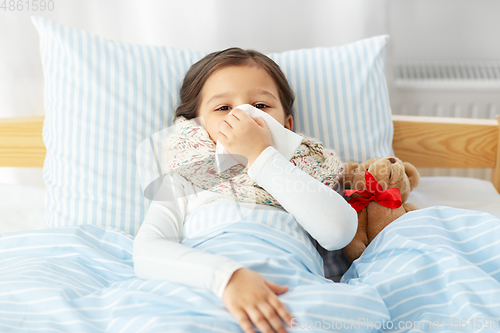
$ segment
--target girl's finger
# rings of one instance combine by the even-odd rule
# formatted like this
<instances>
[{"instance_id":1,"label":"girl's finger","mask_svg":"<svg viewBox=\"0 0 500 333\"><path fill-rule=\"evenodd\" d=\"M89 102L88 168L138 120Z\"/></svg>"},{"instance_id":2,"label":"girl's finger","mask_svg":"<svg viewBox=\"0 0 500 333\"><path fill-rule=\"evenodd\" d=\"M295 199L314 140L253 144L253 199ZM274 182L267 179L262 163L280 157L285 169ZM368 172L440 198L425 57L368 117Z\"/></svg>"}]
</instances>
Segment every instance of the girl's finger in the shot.
<instances>
[{"instance_id":1,"label":"girl's finger","mask_svg":"<svg viewBox=\"0 0 500 333\"><path fill-rule=\"evenodd\" d=\"M232 128L229 123L228 124L225 120L223 121L222 121L218 124L217 129L218 127L219 131L227 131L232 129Z\"/></svg>"},{"instance_id":2,"label":"girl's finger","mask_svg":"<svg viewBox=\"0 0 500 333\"><path fill-rule=\"evenodd\" d=\"M267 123L262 119L264 118L258 117L254 118L252 118L258 125L264 128L267 128Z\"/></svg>"},{"instance_id":3,"label":"girl's finger","mask_svg":"<svg viewBox=\"0 0 500 333\"><path fill-rule=\"evenodd\" d=\"M273 295L273 296L268 299L269 303L272 307L273 306L275 310L285 323L289 326L291 326L291 322L293 318L293 317L285 306L279 299L279 298Z\"/></svg>"},{"instance_id":4,"label":"girl's finger","mask_svg":"<svg viewBox=\"0 0 500 333\"><path fill-rule=\"evenodd\" d=\"M255 306L250 306L252 307L247 308L247 313L253 323L260 331L265 332L272 332L272 329L266 318L260 310L260 309Z\"/></svg>"},{"instance_id":5,"label":"girl's finger","mask_svg":"<svg viewBox=\"0 0 500 333\"><path fill-rule=\"evenodd\" d=\"M280 318L273 307L268 303L266 302L262 302L257 305L275 331L279 333L286 333L286 329L284 327Z\"/></svg>"},{"instance_id":6,"label":"girl's finger","mask_svg":"<svg viewBox=\"0 0 500 333\"><path fill-rule=\"evenodd\" d=\"M238 108L235 108L231 113L236 119L241 120L245 119L245 117L249 117L247 113L244 111Z\"/></svg>"},{"instance_id":7,"label":"girl's finger","mask_svg":"<svg viewBox=\"0 0 500 333\"><path fill-rule=\"evenodd\" d=\"M225 124L231 128L232 129L234 125L233 126L230 122L233 120L231 119L224 119L223 124L223 125Z\"/></svg>"},{"instance_id":8,"label":"girl's finger","mask_svg":"<svg viewBox=\"0 0 500 333\"><path fill-rule=\"evenodd\" d=\"M266 283L271 290L277 295L285 293L287 290L288 292L288 286L284 286L280 285L268 280L265 280Z\"/></svg>"},{"instance_id":9,"label":"girl's finger","mask_svg":"<svg viewBox=\"0 0 500 333\"><path fill-rule=\"evenodd\" d=\"M240 109L235 109L229 114L223 119L231 124L235 124L235 123L240 121L241 120L241 116L238 114L237 113L239 112L234 112ZM246 113L242 111L245 115Z\"/></svg>"},{"instance_id":10,"label":"girl's finger","mask_svg":"<svg viewBox=\"0 0 500 333\"><path fill-rule=\"evenodd\" d=\"M245 333L255 333L255 331L251 322L249 319L248 315L246 313L243 309L233 310L228 309L229 311L237 321L241 328Z\"/></svg>"},{"instance_id":11,"label":"girl's finger","mask_svg":"<svg viewBox=\"0 0 500 333\"><path fill-rule=\"evenodd\" d=\"M218 138L221 142L222 141L225 139L227 139L226 133L225 135L222 131L219 131L218 133ZM219 136L220 135L224 136L223 137Z\"/></svg>"}]
</instances>

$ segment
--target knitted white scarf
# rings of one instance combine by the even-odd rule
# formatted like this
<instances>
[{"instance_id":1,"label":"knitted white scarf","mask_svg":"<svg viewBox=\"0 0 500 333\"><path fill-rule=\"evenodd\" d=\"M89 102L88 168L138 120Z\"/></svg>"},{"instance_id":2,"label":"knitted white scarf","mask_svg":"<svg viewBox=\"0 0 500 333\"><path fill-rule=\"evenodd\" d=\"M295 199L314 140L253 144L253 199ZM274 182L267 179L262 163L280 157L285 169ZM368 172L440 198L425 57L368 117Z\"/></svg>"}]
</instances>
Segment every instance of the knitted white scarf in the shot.
<instances>
[{"instance_id":1,"label":"knitted white scarf","mask_svg":"<svg viewBox=\"0 0 500 333\"><path fill-rule=\"evenodd\" d=\"M235 165L221 173L217 174L215 166L215 144L210 138L205 128L197 123L193 118L189 120L180 116L174 123L175 127L175 132L169 135L162 144L162 165L166 167L166 172L173 172L179 174L195 185L203 189L233 196L240 202L266 204L282 208L277 200L248 176L246 167L241 164ZM322 143L306 136L299 132L303 139L296 152L290 161L295 165L325 185L334 188L343 171L343 166L334 151L323 147Z\"/></svg>"}]
</instances>

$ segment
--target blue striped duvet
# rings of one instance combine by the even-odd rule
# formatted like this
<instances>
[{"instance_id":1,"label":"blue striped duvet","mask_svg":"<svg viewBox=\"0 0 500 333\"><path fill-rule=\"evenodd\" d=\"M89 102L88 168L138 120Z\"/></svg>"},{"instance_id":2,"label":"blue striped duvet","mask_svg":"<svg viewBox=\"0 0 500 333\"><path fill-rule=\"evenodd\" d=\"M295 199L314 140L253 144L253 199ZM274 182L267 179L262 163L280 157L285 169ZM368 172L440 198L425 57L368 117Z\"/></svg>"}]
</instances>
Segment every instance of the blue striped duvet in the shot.
<instances>
[{"instance_id":1,"label":"blue striped duvet","mask_svg":"<svg viewBox=\"0 0 500 333\"><path fill-rule=\"evenodd\" d=\"M290 291L279 296L294 317L293 326L289 331L312 332L316 331L385 332L499 332L500 313L500 221L489 214L443 207L434 207L409 213L394 222L382 232L343 277L343 283L334 283L322 277L323 271L321 260L302 229L289 214L271 211L238 211L244 219L236 223L221 218L217 223L213 216L236 216L223 205L214 205L186 221L184 244L230 256L262 274L267 279L290 286ZM135 277L132 258L133 237L118 230L107 230L91 225L2 234L0 238L0 332L240 332L239 326L214 294L198 289L190 289L174 283L142 280ZM192 228L198 222L205 228Z\"/></svg>"}]
</instances>

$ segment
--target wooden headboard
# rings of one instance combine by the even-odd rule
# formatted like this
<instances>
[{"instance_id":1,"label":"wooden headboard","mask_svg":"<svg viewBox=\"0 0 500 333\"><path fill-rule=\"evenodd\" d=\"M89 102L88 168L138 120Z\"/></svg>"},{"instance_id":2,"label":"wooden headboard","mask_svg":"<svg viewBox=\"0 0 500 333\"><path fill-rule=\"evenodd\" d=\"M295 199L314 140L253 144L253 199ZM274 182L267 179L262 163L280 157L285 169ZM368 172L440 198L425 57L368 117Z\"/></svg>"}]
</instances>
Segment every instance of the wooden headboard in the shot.
<instances>
[{"instance_id":1,"label":"wooden headboard","mask_svg":"<svg viewBox=\"0 0 500 333\"><path fill-rule=\"evenodd\" d=\"M404 161L410 162L418 168L492 168L492 173L491 181L500 193L500 115L496 120L488 119L453 118L408 116L399 116L393 115L394 131L393 147L396 155ZM17 167L43 167L46 150L42 138L42 131L44 116L13 118L0 119L0 166Z\"/></svg>"}]
</instances>

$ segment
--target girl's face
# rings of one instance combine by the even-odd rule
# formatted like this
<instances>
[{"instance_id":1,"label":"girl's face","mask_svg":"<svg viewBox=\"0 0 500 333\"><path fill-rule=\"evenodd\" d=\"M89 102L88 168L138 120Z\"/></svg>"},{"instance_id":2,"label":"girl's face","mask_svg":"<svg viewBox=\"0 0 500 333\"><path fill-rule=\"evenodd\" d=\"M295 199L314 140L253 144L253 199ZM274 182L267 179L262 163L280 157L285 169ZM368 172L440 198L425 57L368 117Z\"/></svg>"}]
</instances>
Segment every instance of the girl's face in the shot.
<instances>
[{"instance_id":1,"label":"girl's face","mask_svg":"<svg viewBox=\"0 0 500 333\"><path fill-rule=\"evenodd\" d=\"M291 115L285 116L285 112L279 98L279 92L276 84L269 74L263 69L257 66L247 65L240 66L228 66L220 69L211 74L205 83L201 91L201 102L198 109L197 117L202 117L205 127L213 142L216 143L218 134L218 125L234 107L244 104L249 104L269 114L286 128L292 131L293 125L293 119Z\"/></svg>"}]
</instances>

